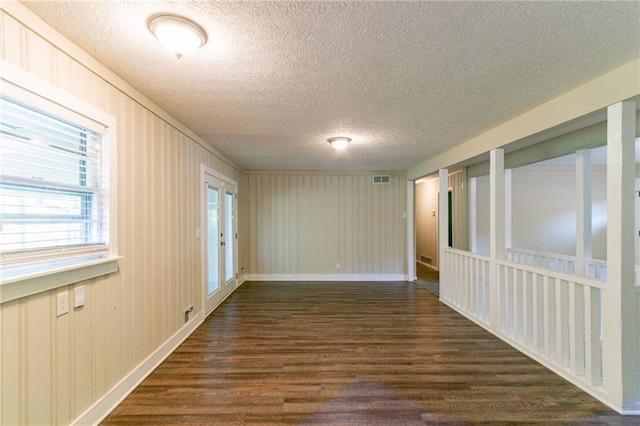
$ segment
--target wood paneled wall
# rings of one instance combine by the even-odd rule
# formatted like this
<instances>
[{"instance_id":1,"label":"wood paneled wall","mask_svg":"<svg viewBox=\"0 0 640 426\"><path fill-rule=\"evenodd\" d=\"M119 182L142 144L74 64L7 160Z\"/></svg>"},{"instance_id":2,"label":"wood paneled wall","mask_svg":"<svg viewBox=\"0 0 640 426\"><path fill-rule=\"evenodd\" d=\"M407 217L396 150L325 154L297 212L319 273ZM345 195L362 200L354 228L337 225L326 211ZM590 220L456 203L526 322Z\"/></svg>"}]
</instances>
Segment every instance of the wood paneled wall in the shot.
<instances>
[{"instance_id":1,"label":"wood paneled wall","mask_svg":"<svg viewBox=\"0 0 640 426\"><path fill-rule=\"evenodd\" d=\"M383 275L406 274L406 176L402 173L393 173L389 184L373 184L371 173L351 174L332 174L308 172L248 172L242 189L247 198L246 227L249 236L246 269L247 274L260 276L271 275L315 275L319 277L336 274Z\"/></svg>"},{"instance_id":2,"label":"wood paneled wall","mask_svg":"<svg viewBox=\"0 0 640 426\"><path fill-rule=\"evenodd\" d=\"M432 266L438 268L438 243L437 226L438 220L437 197L439 189L439 179L437 176L432 178L425 178L421 183L416 184L415 199L416 211L415 215L416 229L416 258L419 262L422 256L432 257ZM465 173L464 169L450 173L448 177L448 187L452 190L453 200L453 246L458 249L467 250L469 246L468 225L468 192Z\"/></svg>"},{"instance_id":3,"label":"wood paneled wall","mask_svg":"<svg viewBox=\"0 0 640 426\"><path fill-rule=\"evenodd\" d=\"M117 118L117 225L118 254L125 257L120 261L118 273L2 304L0 308L0 424L68 424L79 416L184 326L183 310L192 304L198 312L201 307L202 284L201 280L200 241L195 238L196 228L200 226L200 164L204 164L240 182L240 172L170 119L156 107L148 109L149 101L140 102L142 95L119 87L129 87L120 80L105 78L59 48L58 43L70 43L60 37L48 41L5 11L0 13L0 57L98 107ZM86 305L56 318L56 293L61 290L71 290L78 285L86 286ZM38 28L44 27L34 18Z\"/></svg>"}]
</instances>

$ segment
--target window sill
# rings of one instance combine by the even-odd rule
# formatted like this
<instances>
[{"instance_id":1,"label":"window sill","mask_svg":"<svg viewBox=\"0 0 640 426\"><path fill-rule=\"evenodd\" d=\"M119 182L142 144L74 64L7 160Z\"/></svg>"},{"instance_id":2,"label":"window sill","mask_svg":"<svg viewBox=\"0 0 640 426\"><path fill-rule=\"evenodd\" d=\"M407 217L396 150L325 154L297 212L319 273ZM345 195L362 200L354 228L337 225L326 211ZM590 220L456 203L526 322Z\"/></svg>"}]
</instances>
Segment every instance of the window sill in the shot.
<instances>
[{"instance_id":1,"label":"window sill","mask_svg":"<svg viewBox=\"0 0 640 426\"><path fill-rule=\"evenodd\" d=\"M112 257L89 260L85 260L79 263L66 264L62 266L58 264L52 263L49 268L17 274L5 275L0 270L0 304L24 297L51 290L56 288L112 273L118 271L118 265L117 261L123 257L120 256L112 256Z\"/></svg>"}]
</instances>

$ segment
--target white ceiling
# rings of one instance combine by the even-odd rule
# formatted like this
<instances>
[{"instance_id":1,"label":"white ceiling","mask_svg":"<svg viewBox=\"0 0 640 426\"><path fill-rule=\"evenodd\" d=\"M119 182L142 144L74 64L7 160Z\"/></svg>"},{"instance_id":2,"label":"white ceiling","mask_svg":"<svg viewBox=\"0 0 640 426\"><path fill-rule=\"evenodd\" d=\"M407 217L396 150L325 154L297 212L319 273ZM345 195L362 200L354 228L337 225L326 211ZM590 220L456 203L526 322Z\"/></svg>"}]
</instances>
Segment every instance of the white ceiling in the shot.
<instances>
[{"instance_id":1,"label":"white ceiling","mask_svg":"<svg viewBox=\"0 0 640 426\"><path fill-rule=\"evenodd\" d=\"M87 1L29 1L24 4L63 34L75 42L244 169L386 171L405 170L472 137L640 56L640 2L333 2ZM147 17L158 12L173 12L196 20L209 33L209 42L195 55L178 60L161 48L146 27ZM334 152L326 141L327 137L346 135L354 139L347 151Z\"/></svg>"}]
</instances>

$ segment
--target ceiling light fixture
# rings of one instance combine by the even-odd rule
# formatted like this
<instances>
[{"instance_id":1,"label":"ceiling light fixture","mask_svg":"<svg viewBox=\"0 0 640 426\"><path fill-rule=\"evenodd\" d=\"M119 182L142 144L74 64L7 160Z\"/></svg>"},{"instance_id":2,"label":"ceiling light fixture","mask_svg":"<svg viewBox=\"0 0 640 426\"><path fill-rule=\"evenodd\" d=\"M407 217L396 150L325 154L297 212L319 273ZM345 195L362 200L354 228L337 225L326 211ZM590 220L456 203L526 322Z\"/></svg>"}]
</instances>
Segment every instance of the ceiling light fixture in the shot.
<instances>
[{"instance_id":1,"label":"ceiling light fixture","mask_svg":"<svg viewBox=\"0 0 640 426\"><path fill-rule=\"evenodd\" d=\"M169 14L157 14L150 17L146 23L149 29L166 49L178 58L195 53L198 49L207 42L207 35L204 29L196 23L186 18L180 16Z\"/></svg>"},{"instance_id":2,"label":"ceiling light fixture","mask_svg":"<svg viewBox=\"0 0 640 426\"><path fill-rule=\"evenodd\" d=\"M351 141L351 138L345 137L332 137L327 140L335 150L342 150L346 149L348 145Z\"/></svg>"}]
</instances>

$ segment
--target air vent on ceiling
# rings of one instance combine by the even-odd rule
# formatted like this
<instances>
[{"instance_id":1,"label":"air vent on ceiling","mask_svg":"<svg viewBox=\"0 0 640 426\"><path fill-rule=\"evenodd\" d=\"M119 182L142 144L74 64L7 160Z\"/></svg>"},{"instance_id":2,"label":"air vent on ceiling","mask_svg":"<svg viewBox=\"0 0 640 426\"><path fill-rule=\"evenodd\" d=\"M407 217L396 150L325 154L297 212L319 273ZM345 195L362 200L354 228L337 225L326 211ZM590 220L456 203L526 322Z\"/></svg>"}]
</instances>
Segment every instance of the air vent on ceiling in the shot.
<instances>
[{"instance_id":1,"label":"air vent on ceiling","mask_svg":"<svg viewBox=\"0 0 640 426\"><path fill-rule=\"evenodd\" d=\"M385 184L390 183L390 176L388 175L374 175L372 178L373 183L376 184Z\"/></svg>"}]
</instances>

